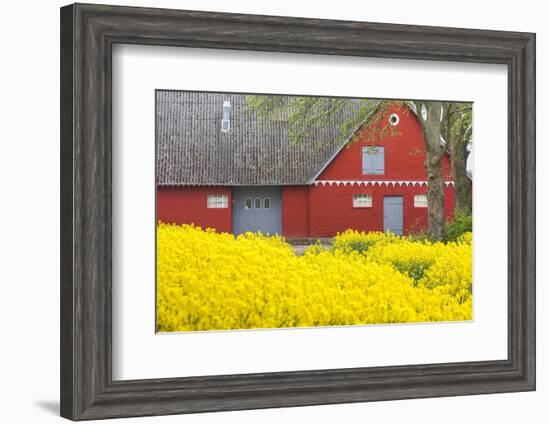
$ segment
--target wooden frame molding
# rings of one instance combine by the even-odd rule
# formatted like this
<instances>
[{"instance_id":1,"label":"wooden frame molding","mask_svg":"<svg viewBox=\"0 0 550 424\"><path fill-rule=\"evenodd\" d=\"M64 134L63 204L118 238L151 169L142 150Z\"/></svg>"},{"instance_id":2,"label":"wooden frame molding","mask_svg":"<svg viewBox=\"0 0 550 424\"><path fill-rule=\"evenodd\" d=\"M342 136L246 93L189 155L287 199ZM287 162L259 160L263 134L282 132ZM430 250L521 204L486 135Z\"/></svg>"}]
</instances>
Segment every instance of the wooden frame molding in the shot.
<instances>
[{"instance_id":1,"label":"wooden frame molding","mask_svg":"<svg viewBox=\"0 0 550 424\"><path fill-rule=\"evenodd\" d=\"M76 4L61 8L61 416L76 420L310 405L535 390L535 34L431 27L188 11ZM114 43L120 43L360 56L506 64L508 68L508 205L508 318L508 360L437 364L142 380L113 381L111 377L111 286L112 184L111 137L111 52Z\"/></svg>"}]
</instances>

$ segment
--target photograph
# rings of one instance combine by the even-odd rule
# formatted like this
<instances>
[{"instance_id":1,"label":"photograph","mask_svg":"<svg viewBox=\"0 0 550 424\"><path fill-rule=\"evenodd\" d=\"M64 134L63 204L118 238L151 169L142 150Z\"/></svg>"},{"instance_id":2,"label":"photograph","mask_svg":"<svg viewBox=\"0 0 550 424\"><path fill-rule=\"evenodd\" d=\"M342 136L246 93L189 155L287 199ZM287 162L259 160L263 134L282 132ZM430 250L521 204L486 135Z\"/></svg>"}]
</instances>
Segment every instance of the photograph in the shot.
<instances>
[{"instance_id":1,"label":"photograph","mask_svg":"<svg viewBox=\"0 0 550 424\"><path fill-rule=\"evenodd\" d=\"M156 197L156 333L415 323L472 321L472 278L473 102L314 96L279 94L190 91L155 89Z\"/></svg>"}]
</instances>

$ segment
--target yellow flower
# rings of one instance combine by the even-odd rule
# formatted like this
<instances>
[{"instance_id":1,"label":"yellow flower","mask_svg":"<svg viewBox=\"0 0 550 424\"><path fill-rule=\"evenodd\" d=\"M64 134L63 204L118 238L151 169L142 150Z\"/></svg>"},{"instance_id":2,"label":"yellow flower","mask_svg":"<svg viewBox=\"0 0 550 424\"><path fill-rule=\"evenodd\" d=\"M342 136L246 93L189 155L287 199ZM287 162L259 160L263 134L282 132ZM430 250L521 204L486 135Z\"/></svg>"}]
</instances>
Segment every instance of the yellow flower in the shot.
<instances>
[{"instance_id":1,"label":"yellow flower","mask_svg":"<svg viewBox=\"0 0 550 424\"><path fill-rule=\"evenodd\" d=\"M361 233L351 230L336 236L334 250L325 250L314 246L299 258L283 238L250 233L236 236L188 225L160 224L157 228L157 330L161 332L314 326L468 320L472 317L472 255L471 234L466 234L455 243L433 243L382 233Z\"/></svg>"}]
</instances>

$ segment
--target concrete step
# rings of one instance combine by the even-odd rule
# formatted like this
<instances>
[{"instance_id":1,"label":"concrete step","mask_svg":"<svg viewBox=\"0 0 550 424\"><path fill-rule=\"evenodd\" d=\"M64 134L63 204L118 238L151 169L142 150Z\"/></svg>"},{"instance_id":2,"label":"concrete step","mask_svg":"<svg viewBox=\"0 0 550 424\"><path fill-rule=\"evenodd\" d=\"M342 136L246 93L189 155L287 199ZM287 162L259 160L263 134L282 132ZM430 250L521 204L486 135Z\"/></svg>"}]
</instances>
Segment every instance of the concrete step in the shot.
<instances>
[{"instance_id":1,"label":"concrete step","mask_svg":"<svg viewBox=\"0 0 550 424\"><path fill-rule=\"evenodd\" d=\"M333 238L285 238L285 241L294 246L307 246L315 244L318 240L322 245L327 246L331 246L335 243Z\"/></svg>"}]
</instances>

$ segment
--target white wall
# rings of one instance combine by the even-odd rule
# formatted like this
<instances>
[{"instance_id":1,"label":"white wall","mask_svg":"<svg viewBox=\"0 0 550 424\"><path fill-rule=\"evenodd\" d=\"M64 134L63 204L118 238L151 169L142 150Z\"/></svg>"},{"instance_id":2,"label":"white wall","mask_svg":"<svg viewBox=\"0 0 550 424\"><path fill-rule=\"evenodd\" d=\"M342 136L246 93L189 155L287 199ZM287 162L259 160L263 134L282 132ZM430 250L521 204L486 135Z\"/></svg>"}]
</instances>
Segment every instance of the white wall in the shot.
<instances>
[{"instance_id":1,"label":"white wall","mask_svg":"<svg viewBox=\"0 0 550 424\"><path fill-rule=\"evenodd\" d=\"M2 337L0 343L0 389L2 397L1 420L5 422L61 422L57 415L59 385L58 381L59 237L59 136L59 53L59 8L64 2L46 1L5 2L2 9L2 49L0 105L1 110L0 165L1 206L0 235L1 244L0 281L3 290L0 299ZM548 403L550 375L547 365L548 352L544 349L550 335L546 328L550 316L542 306L549 303L548 290L542 287L549 274L549 261L545 259L545 239L550 236L548 226L542 226L550 195L543 187L549 183L550 170L538 169L538 284L538 391L533 393L479 396L223 413L143 419L139 422L237 423L314 422L364 422L455 423L492 421L499 423L544 422L550 414ZM550 91L544 83L544 67L550 53L547 43L550 35L542 2L533 0L488 2L465 0L451 4L433 0L378 2L360 2L353 0L322 2L283 0L265 3L252 0L127 1L110 1L117 4L308 17L464 27L537 32L537 49L538 149L539 163L547 162L550 149L544 146L544 111L550 100Z\"/></svg>"}]
</instances>

